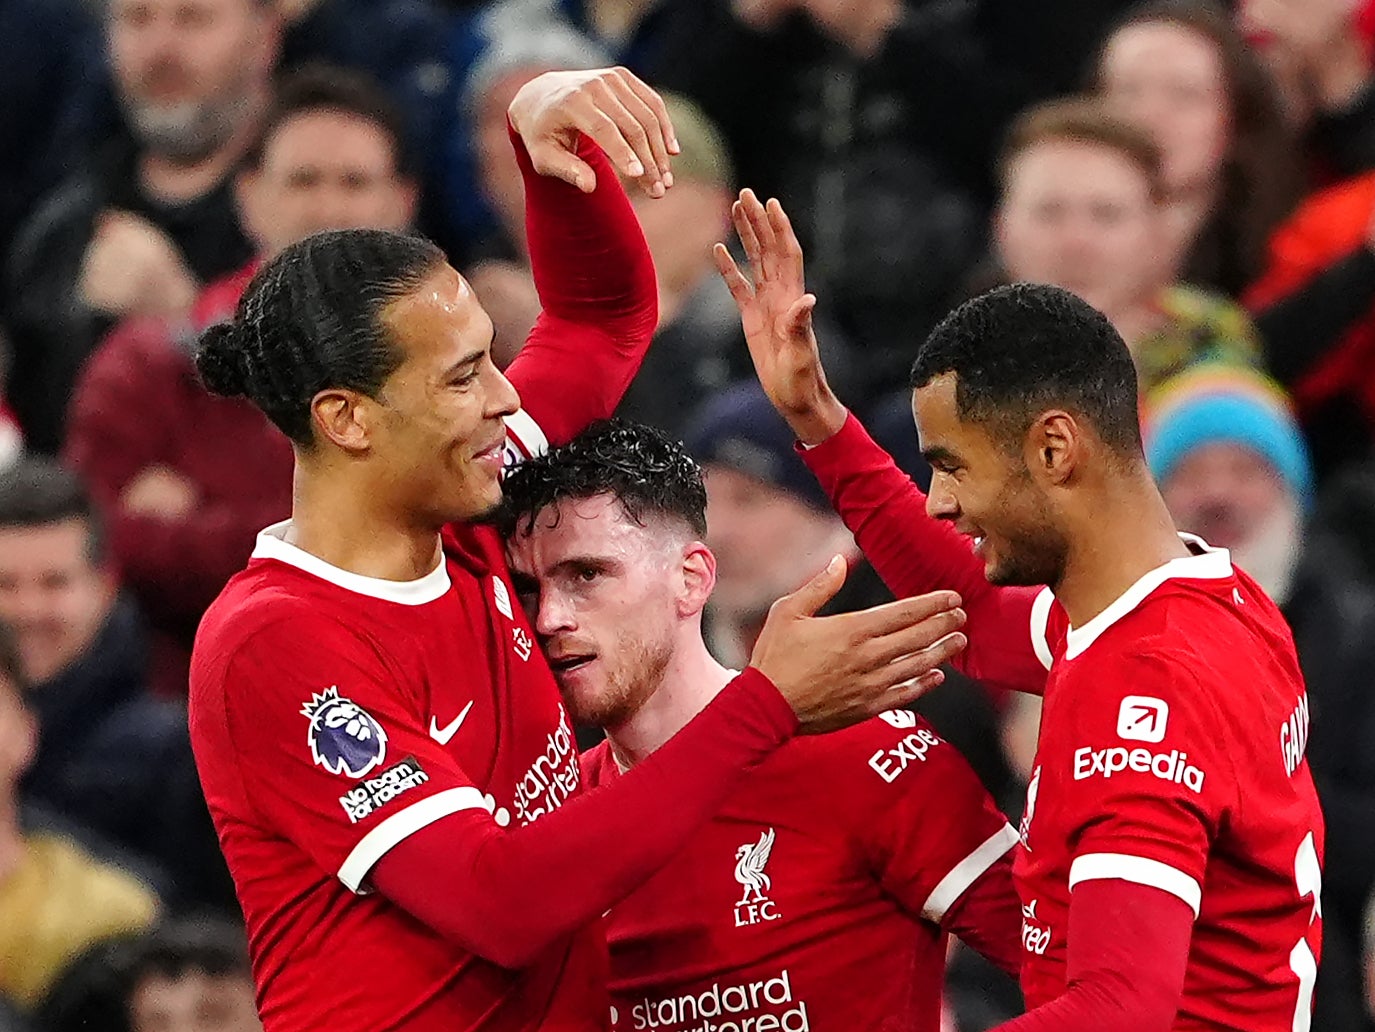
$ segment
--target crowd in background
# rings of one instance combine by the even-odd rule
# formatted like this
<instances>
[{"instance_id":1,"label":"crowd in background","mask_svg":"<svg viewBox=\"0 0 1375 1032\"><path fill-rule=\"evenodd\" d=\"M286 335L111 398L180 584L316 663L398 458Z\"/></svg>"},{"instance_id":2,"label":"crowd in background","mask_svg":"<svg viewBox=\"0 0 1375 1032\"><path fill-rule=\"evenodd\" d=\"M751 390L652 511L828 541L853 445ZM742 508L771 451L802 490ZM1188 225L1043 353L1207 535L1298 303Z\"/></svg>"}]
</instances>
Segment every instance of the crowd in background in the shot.
<instances>
[{"instance_id":1,"label":"crowd in background","mask_svg":"<svg viewBox=\"0 0 1375 1032\"><path fill-rule=\"evenodd\" d=\"M908 409L907 367L926 332L956 303L1000 282L1045 281L1074 290L1109 316L1137 360L1148 459L1179 526L1231 551L1280 604L1292 626L1312 705L1309 755L1328 818L1323 965L1314 1028L1335 1032L1375 1030L1375 283L1375 2L1341 0L756 0L0 0L0 318L5 400L0 407L0 1030L247 1031L258 1027L237 911L196 781L183 708L190 646L202 612L249 555L258 530L290 514L291 447L247 402L210 396L193 372L196 334L229 313L261 261L322 228L418 229L442 245L493 317L501 363L516 355L540 306L524 249L522 184L506 134L505 109L519 86L544 70L624 64L665 94L682 149L667 198L634 198L658 273L661 325L621 413L680 435L708 469L710 534L721 576L710 616L711 645L723 662L744 663L769 605L842 550L857 566L835 607L867 605L886 597L752 379L735 308L710 259L710 245L730 237L730 202L742 185L783 200L803 240L826 364L838 391L920 484L926 479ZM921 705L1017 819L1035 746L1039 707L954 678ZM962 950L951 952L948 1028L974 1032L1018 1012L1016 987Z\"/></svg>"}]
</instances>

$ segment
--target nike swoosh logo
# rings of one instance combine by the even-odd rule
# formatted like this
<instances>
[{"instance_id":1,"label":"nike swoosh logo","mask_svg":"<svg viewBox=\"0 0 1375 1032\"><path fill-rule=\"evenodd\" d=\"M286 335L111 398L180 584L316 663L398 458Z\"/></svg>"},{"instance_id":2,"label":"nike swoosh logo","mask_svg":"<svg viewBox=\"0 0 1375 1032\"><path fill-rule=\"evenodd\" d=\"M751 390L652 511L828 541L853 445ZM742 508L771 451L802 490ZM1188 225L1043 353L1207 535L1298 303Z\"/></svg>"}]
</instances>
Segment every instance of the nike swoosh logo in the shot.
<instances>
[{"instance_id":1,"label":"nike swoosh logo","mask_svg":"<svg viewBox=\"0 0 1375 1032\"><path fill-rule=\"evenodd\" d=\"M441 729L432 715L429 732L431 738L442 745L447 745L460 728L467 716L475 700L470 700L457 717L449 724Z\"/></svg>"}]
</instances>

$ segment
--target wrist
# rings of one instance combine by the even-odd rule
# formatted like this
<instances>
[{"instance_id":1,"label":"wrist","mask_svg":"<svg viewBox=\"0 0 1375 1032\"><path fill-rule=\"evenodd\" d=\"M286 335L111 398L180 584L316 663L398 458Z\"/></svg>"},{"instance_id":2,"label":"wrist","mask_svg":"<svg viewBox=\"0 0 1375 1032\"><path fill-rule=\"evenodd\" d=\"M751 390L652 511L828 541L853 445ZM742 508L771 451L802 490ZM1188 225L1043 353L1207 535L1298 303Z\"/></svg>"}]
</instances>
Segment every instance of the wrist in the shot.
<instances>
[{"instance_id":1,"label":"wrist","mask_svg":"<svg viewBox=\"0 0 1375 1032\"><path fill-rule=\"evenodd\" d=\"M804 409L786 414L788 424L797 439L808 448L815 447L830 439L844 427L849 415L848 410L828 388Z\"/></svg>"}]
</instances>

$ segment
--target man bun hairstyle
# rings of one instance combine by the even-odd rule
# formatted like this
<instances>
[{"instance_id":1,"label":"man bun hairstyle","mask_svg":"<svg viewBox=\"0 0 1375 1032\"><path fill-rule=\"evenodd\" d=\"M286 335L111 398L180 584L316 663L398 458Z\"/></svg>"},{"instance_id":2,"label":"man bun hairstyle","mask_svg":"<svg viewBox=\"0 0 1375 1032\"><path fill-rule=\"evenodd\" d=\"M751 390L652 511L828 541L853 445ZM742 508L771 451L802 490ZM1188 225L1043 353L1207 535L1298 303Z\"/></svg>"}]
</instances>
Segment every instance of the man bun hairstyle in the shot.
<instances>
[{"instance_id":1,"label":"man bun hairstyle","mask_svg":"<svg viewBox=\"0 0 1375 1032\"><path fill-rule=\"evenodd\" d=\"M230 397L247 396L294 444L312 446L311 402L319 392L330 388L349 389L373 398L405 357L381 324L385 306L411 292L445 263L445 256L433 243L415 236L381 230L355 229L317 233L285 249L260 268L240 300L232 320L206 329L198 342L196 362L203 384L212 392Z\"/></svg>"}]
</instances>

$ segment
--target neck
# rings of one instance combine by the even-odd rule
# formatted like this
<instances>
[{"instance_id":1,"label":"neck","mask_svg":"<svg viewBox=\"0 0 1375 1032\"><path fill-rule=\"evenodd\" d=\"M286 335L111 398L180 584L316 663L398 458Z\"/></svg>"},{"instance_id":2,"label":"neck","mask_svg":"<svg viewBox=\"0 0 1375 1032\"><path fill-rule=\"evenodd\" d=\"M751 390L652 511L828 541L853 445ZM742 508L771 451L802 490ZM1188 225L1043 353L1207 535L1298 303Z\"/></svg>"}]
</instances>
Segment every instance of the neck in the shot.
<instances>
[{"instance_id":1,"label":"neck","mask_svg":"<svg viewBox=\"0 0 1375 1032\"><path fill-rule=\"evenodd\" d=\"M267 95L265 90L259 90L245 105L240 124L230 139L208 156L195 160L182 162L157 154L145 152L139 156L138 175L142 188L153 199L166 203L182 203L194 200L210 192L236 167L252 142L261 113L266 107Z\"/></svg>"},{"instance_id":2,"label":"neck","mask_svg":"<svg viewBox=\"0 0 1375 1032\"><path fill-rule=\"evenodd\" d=\"M347 477L316 475L298 459L293 480L292 525L287 542L336 567L359 575L394 581L414 581L434 571L441 559L439 527L412 520L376 502L379 492L362 489Z\"/></svg>"},{"instance_id":3,"label":"neck","mask_svg":"<svg viewBox=\"0 0 1375 1032\"><path fill-rule=\"evenodd\" d=\"M606 729L610 747L619 767L626 769L645 759L666 742L707 706L734 676L711 656L701 636L700 627L693 625L691 635L675 653L656 687L639 710L621 724Z\"/></svg>"},{"instance_id":4,"label":"neck","mask_svg":"<svg viewBox=\"0 0 1375 1032\"><path fill-rule=\"evenodd\" d=\"M1162 314L1156 299L1160 296L1160 288L1154 288L1118 310L1108 314L1111 322L1133 353L1140 343L1158 330L1162 323Z\"/></svg>"},{"instance_id":5,"label":"neck","mask_svg":"<svg viewBox=\"0 0 1375 1032\"><path fill-rule=\"evenodd\" d=\"M1066 610L1072 627L1081 627L1093 619L1146 574L1172 560L1189 555L1159 493L1144 467L1106 484L1097 500L1080 515L1079 525L1072 528L1070 548L1061 582L1054 586L1055 594Z\"/></svg>"},{"instance_id":6,"label":"neck","mask_svg":"<svg viewBox=\"0 0 1375 1032\"><path fill-rule=\"evenodd\" d=\"M703 279L701 270L696 270L698 274L687 277L675 277L671 280L660 278L658 284L659 306L659 327L667 326L676 319Z\"/></svg>"}]
</instances>

